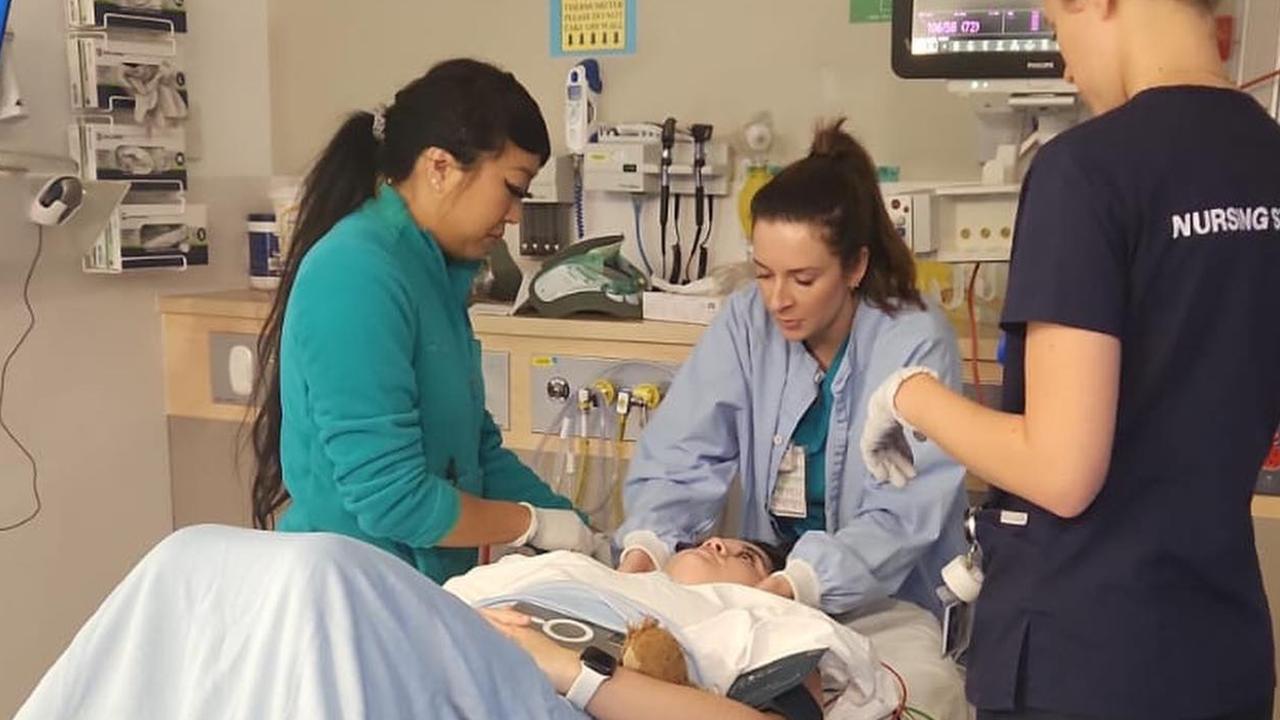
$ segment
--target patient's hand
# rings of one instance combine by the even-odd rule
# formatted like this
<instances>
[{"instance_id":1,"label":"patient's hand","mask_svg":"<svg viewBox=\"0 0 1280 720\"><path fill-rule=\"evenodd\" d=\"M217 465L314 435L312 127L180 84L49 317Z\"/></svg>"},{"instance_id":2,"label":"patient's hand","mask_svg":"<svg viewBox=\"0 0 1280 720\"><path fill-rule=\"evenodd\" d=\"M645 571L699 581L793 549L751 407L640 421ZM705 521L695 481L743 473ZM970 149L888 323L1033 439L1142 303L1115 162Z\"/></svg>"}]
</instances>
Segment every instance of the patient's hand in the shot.
<instances>
[{"instance_id":1,"label":"patient's hand","mask_svg":"<svg viewBox=\"0 0 1280 720\"><path fill-rule=\"evenodd\" d=\"M566 693L578 675L580 668L579 656L572 651L559 645L532 626L529 617L508 608L483 608L478 611L492 626L528 653L560 694Z\"/></svg>"}]
</instances>

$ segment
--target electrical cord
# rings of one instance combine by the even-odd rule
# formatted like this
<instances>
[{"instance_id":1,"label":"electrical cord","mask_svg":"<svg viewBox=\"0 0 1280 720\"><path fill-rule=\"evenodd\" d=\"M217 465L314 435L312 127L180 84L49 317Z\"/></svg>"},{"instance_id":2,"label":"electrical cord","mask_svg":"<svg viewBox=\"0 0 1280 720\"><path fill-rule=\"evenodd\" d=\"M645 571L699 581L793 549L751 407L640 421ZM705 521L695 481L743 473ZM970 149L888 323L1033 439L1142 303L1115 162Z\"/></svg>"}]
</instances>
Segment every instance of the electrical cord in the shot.
<instances>
[{"instance_id":1,"label":"electrical cord","mask_svg":"<svg viewBox=\"0 0 1280 720\"><path fill-rule=\"evenodd\" d=\"M681 208L681 196L677 194L675 197L674 208L674 218L675 241L672 251L673 256L672 259L673 262L668 280L674 285L680 284L680 280L683 268L682 249L683 242L680 228Z\"/></svg>"},{"instance_id":2,"label":"electrical cord","mask_svg":"<svg viewBox=\"0 0 1280 720\"><path fill-rule=\"evenodd\" d=\"M3 408L8 372L12 361L36 327L36 316L30 298L30 285L43 251L43 227L38 226L36 250L26 275L23 286L23 301L29 317L28 325L16 343L7 355L0 370L0 427L25 457L31 467L32 476L31 481L32 493L35 499L35 508L31 513L16 523L0 526L0 532L6 532L18 529L35 520L42 511L42 502L38 485L39 475L37 460L10 428L4 418Z\"/></svg>"},{"instance_id":3,"label":"electrical cord","mask_svg":"<svg viewBox=\"0 0 1280 720\"><path fill-rule=\"evenodd\" d=\"M576 241L582 241L585 237L584 183L583 178L583 157L579 155L574 155L574 205L575 223L577 234Z\"/></svg>"},{"instance_id":4,"label":"electrical cord","mask_svg":"<svg viewBox=\"0 0 1280 720\"><path fill-rule=\"evenodd\" d=\"M1280 76L1280 69L1278 69L1252 79L1240 84L1239 90L1250 90L1267 82L1275 79Z\"/></svg>"},{"instance_id":5,"label":"electrical cord","mask_svg":"<svg viewBox=\"0 0 1280 720\"><path fill-rule=\"evenodd\" d=\"M700 280L706 277L708 270L709 244L714 226L714 203L708 195L706 212L707 214L707 223L704 235L698 253L698 270L696 279ZM692 266L692 255L689 262Z\"/></svg>"},{"instance_id":6,"label":"electrical cord","mask_svg":"<svg viewBox=\"0 0 1280 720\"><path fill-rule=\"evenodd\" d=\"M983 394L981 380L979 358L979 343L975 304L974 298L976 282L982 263L975 263L967 288L967 306L971 337L971 364L975 398L979 404L983 404Z\"/></svg>"},{"instance_id":7,"label":"electrical cord","mask_svg":"<svg viewBox=\"0 0 1280 720\"><path fill-rule=\"evenodd\" d=\"M894 711L890 717L894 720L901 720L908 708L908 692L905 680L900 673L888 664L882 661L881 665L891 673L896 680L899 687L900 693L899 701Z\"/></svg>"},{"instance_id":8,"label":"electrical cord","mask_svg":"<svg viewBox=\"0 0 1280 720\"><path fill-rule=\"evenodd\" d=\"M640 258L645 269L646 277L652 277L654 273L653 268L648 258L643 238L641 224L642 212L644 200L642 196L637 196L632 198L633 213L635 222L636 240Z\"/></svg>"},{"instance_id":9,"label":"electrical cord","mask_svg":"<svg viewBox=\"0 0 1280 720\"><path fill-rule=\"evenodd\" d=\"M695 232L692 241L688 258L681 272L682 278L682 282L686 284L692 281L692 275L703 237L704 229L704 225L695 223ZM698 205L698 201L695 197L694 201L696 213L703 209Z\"/></svg>"}]
</instances>

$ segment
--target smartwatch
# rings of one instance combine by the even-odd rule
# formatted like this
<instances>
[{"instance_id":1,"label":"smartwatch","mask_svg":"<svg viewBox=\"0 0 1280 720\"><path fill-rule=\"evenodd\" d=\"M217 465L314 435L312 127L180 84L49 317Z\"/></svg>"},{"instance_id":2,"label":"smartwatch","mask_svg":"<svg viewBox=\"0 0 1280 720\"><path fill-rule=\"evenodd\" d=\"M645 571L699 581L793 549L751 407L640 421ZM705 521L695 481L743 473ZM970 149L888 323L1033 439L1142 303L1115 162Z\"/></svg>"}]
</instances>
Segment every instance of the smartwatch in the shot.
<instances>
[{"instance_id":1,"label":"smartwatch","mask_svg":"<svg viewBox=\"0 0 1280 720\"><path fill-rule=\"evenodd\" d=\"M601 685L613 676L618 666L618 660L599 648L592 646L584 649L580 656L580 671L564 696L577 709L584 712Z\"/></svg>"}]
</instances>

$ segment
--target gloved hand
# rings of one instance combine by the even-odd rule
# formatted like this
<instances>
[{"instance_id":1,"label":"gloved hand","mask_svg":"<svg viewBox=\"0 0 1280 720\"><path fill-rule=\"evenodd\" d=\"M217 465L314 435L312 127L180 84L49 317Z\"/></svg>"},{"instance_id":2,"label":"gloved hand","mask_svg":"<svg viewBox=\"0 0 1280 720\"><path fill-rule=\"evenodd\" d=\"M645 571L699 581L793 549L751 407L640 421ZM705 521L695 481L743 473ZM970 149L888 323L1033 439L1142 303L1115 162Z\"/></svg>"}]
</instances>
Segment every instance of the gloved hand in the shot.
<instances>
[{"instance_id":1,"label":"gloved hand","mask_svg":"<svg viewBox=\"0 0 1280 720\"><path fill-rule=\"evenodd\" d=\"M542 550L569 550L591 555L597 547L596 535L573 510L535 507L528 503L519 503L530 511L531 521L524 534L511 543L514 547L527 545Z\"/></svg>"},{"instance_id":2,"label":"gloved hand","mask_svg":"<svg viewBox=\"0 0 1280 720\"><path fill-rule=\"evenodd\" d=\"M894 402L899 389L906 380L924 373L937 379L937 374L928 368L916 366L902 369L892 374L873 392L868 401L867 415L860 443L863 460L869 471L880 481L887 481L900 488L916 475L913 453L906 436L907 431L915 432L898 415Z\"/></svg>"},{"instance_id":3,"label":"gloved hand","mask_svg":"<svg viewBox=\"0 0 1280 720\"><path fill-rule=\"evenodd\" d=\"M594 533L594 547L591 553L595 559L609 567L613 567L613 554L612 543L610 537L602 533Z\"/></svg>"},{"instance_id":4,"label":"gloved hand","mask_svg":"<svg viewBox=\"0 0 1280 720\"><path fill-rule=\"evenodd\" d=\"M648 554L639 548L628 548L631 552L624 551L617 568L618 571L624 573L637 573L652 572L658 569L656 565Z\"/></svg>"},{"instance_id":5,"label":"gloved hand","mask_svg":"<svg viewBox=\"0 0 1280 720\"><path fill-rule=\"evenodd\" d=\"M636 530L627 534L622 540L622 551L618 571L625 573L653 572L662 568L671 557L671 550L654 532L647 530Z\"/></svg>"}]
</instances>

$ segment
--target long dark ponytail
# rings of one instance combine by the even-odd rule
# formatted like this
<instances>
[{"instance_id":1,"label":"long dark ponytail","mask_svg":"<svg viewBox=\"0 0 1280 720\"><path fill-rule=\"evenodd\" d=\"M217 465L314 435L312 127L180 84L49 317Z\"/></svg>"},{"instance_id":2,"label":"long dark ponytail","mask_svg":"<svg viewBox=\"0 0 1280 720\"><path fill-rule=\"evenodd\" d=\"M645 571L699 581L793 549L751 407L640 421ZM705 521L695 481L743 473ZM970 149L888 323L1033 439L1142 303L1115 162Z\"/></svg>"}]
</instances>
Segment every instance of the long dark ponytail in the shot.
<instances>
[{"instance_id":1,"label":"long dark ponytail","mask_svg":"<svg viewBox=\"0 0 1280 720\"><path fill-rule=\"evenodd\" d=\"M397 93L393 104L384 111L385 124L375 138L375 114L357 111L348 117L304 179L297 224L278 291L258 341L255 404L260 408L251 430L256 463L252 493L253 526L264 529L273 527L275 515L290 498L283 482L280 448L282 414L279 358L283 328L289 297L304 257L336 224L375 195L379 181L399 182L410 177L420 155L431 146L449 151L464 166L469 166L486 154L499 153L508 141L546 161L550 154L550 143L545 121L535 100L512 74L476 60L458 59L441 62Z\"/></svg>"},{"instance_id":2,"label":"long dark ponytail","mask_svg":"<svg viewBox=\"0 0 1280 720\"><path fill-rule=\"evenodd\" d=\"M904 306L925 307L917 286L914 259L889 218L879 187L877 168L865 148L842 128L844 119L818 127L808 156L788 166L753 197L751 209L753 221L764 219L807 223L822 229L828 243L846 269L857 263L863 248L868 248L868 268L860 287L861 295L877 307L891 313Z\"/></svg>"}]
</instances>

